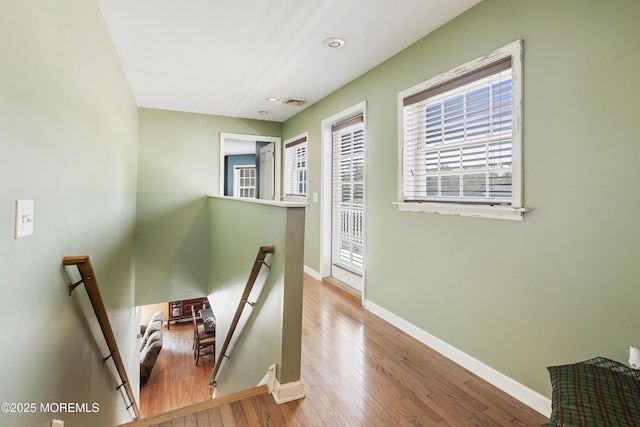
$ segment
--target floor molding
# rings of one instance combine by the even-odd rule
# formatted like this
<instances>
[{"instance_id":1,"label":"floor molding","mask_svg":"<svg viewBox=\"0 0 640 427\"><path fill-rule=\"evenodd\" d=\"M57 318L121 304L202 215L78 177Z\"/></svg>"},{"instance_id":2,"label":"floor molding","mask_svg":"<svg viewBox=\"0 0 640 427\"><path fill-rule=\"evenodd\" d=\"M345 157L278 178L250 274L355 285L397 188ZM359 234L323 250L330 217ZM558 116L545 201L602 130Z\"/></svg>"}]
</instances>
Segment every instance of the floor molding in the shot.
<instances>
[{"instance_id":1,"label":"floor molding","mask_svg":"<svg viewBox=\"0 0 640 427\"><path fill-rule=\"evenodd\" d=\"M317 280L322 280L322 277L320 273L311 268L306 265L304 265L304 272L312 277Z\"/></svg>"},{"instance_id":2,"label":"floor molding","mask_svg":"<svg viewBox=\"0 0 640 427\"><path fill-rule=\"evenodd\" d=\"M283 384L281 384L276 380L274 389L272 395L278 405L296 400L301 399L305 397L304 389L304 385L301 381L297 381Z\"/></svg>"},{"instance_id":3,"label":"floor molding","mask_svg":"<svg viewBox=\"0 0 640 427\"><path fill-rule=\"evenodd\" d=\"M274 364L269 367L269 369L263 380L258 385L267 385L269 393L271 394L274 399L276 404L278 405L300 399L305 397L303 381L296 381L284 384L280 384L276 376L276 365Z\"/></svg>"},{"instance_id":4,"label":"floor molding","mask_svg":"<svg viewBox=\"0 0 640 427\"><path fill-rule=\"evenodd\" d=\"M445 342L381 307L366 299L364 305L366 309L449 359L520 401L548 418L551 413L551 400L514 380Z\"/></svg>"}]
</instances>

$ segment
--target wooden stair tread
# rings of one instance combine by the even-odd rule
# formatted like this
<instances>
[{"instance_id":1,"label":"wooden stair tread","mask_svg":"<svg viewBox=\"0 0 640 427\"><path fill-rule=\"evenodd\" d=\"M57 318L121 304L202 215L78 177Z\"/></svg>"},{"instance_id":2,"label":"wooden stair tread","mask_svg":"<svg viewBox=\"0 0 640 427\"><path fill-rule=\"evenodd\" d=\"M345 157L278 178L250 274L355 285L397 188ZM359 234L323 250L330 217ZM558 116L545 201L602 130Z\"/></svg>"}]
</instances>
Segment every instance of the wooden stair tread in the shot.
<instances>
[{"instance_id":1,"label":"wooden stair tread","mask_svg":"<svg viewBox=\"0 0 640 427\"><path fill-rule=\"evenodd\" d=\"M265 394L269 395L268 386L262 385L253 388L233 393L212 399L169 411L153 416L141 419L120 425L122 427L142 427L154 425L189 415L194 414L238 402Z\"/></svg>"}]
</instances>

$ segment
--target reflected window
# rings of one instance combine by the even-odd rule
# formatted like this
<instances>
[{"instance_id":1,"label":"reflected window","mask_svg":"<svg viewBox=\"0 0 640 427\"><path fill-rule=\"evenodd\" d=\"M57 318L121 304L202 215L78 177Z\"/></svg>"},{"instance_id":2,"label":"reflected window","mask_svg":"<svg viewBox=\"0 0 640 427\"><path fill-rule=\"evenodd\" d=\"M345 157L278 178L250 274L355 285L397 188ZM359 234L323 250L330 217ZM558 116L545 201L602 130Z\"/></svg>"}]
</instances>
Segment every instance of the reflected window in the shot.
<instances>
[{"instance_id":1,"label":"reflected window","mask_svg":"<svg viewBox=\"0 0 640 427\"><path fill-rule=\"evenodd\" d=\"M256 166L236 166L234 169L234 197L247 198L256 198Z\"/></svg>"},{"instance_id":2,"label":"reflected window","mask_svg":"<svg viewBox=\"0 0 640 427\"><path fill-rule=\"evenodd\" d=\"M291 139L285 142L285 197L292 199L297 198L307 198L307 138L306 134Z\"/></svg>"},{"instance_id":3,"label":"reflected window","mask_svg":"<svg viewBox=\"0 0 640 427\"><path fill-rule=\"evenodd\" d=\"M278 200L280 196L279 186L280 182L280 138L266 136L220 133L220 186L219 194L231 197Z\"/></svg>"}]
</instances>

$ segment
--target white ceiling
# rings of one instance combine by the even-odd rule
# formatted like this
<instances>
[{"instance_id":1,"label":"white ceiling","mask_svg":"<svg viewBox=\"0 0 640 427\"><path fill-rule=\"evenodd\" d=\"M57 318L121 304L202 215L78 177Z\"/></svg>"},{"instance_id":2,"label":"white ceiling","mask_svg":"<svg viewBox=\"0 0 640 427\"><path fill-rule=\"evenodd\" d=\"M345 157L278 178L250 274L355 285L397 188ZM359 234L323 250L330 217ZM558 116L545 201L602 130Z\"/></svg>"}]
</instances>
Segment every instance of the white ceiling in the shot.
<instances>
[{"instance_id":1,"label":"white ceiling","mask_svg":"<svg viewBox=\"0 0 640 427\"><path fill-rule=\"evenodd\" d=\"M278 121L284 121L384 61L475 4L481 0L181 0L98 0L138 106L143 107ZM324 47L322 41L330 37L340 37L346 39L346 45L337 51ZM284 105L281 101L289 97L309 100L303 107ZM271 96L281 98L274 104L264 99ZM259 115L260 110L269 111L268 115Z\"/></svg>"}]
</instances>

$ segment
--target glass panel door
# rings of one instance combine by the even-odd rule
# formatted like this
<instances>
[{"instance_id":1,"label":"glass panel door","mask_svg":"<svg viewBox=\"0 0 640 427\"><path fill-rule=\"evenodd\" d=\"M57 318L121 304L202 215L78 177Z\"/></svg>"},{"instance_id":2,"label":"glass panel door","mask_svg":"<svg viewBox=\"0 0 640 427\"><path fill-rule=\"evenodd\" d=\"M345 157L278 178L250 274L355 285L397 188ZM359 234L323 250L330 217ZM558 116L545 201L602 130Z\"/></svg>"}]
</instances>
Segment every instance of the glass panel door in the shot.
<instances>
[{"instance_id":1,"label":"glass panel door","mask_svg":"<svg viewBox=\"0 0 640 427\"><path fill-rule=\"evenodd\" d=\"M332 276L361 291L364 260L364 160L365 136L363 121L333 130L333 179L332 224Z\"/></svg>"}]
</instances>

